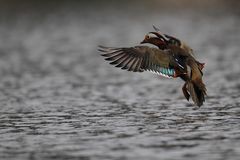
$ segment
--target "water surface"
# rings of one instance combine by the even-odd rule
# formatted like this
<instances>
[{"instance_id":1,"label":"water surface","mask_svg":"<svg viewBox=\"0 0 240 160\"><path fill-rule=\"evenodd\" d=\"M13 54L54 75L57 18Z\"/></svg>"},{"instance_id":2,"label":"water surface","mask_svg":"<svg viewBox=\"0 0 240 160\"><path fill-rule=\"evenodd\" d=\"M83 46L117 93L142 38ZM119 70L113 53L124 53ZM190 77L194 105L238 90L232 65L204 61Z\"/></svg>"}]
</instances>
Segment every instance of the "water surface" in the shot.
<instances>
[{"instance_id":1,"label":"water surface","mask_svg":"<svg viewBox=\"0 0 240 160\"><path fill-rule=\"evenodd\" d=\"M55 7L51 4L47 7L28 9L23 12L17 11L12 13L8 10L4 11L0 23L0 107L0 159L68 159L101 160L140 159L144 160L171 159L195 159L199 160L206 159L239 159L240 153L240 63L239 44L240 40L239 15L230 11L220 12L185 10L169 11L151 10L151 6L144 8L144 4L133 8L113 5L101 6L76 3L77 5L62 5ZM196 56L201 62L205 62L204 77L208 91L208 96L204 105L199 109L184 99L181 90L183 82L179 79L166 79L150 73L131 73L117 69L106 63L97 51L97 45L103 45L120 47L138 45L146 33L153 30L152 24L160 26L163 31L186 41L195 51Z\"/></svg>"}]
</instances>

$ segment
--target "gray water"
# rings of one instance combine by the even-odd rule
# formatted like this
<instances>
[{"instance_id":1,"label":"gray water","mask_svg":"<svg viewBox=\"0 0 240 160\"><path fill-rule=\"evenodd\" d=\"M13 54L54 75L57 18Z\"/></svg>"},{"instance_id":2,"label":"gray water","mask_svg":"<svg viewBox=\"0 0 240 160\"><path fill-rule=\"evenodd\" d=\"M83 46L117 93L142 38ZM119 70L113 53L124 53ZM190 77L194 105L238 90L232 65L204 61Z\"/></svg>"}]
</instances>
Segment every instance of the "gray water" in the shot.
<instances>
[{"instance_id":1,"label":"gray water","mask_svg":"<svg viewBox=\"0 0 240 160\"><path fill-rule=\"evenodd\" d=\"M171 159L175 160L184 159L195 160L239 159L240 155L240 48L239 14L227 10L210 12L192 10L162 11L140 5L132 9L133 6L113 6L78 4L77 6L65 5L35 8L26 10L16 7L16 13L11 10L2 11L0 22L0 141L0 159L47 159L122 160L129 159L148 160ZM200 108L185 100L182 94L181 87L183 83L180 79L166 79L150 73L132 73L120 70L111 66L104 61L97 51L97 45L104 45L117 47L138 45L146 33L153 30L152 24L159 26L163 32L171 34L182 39L192 47L198 60L207 64L204 70L204 80L208 90L208 94L205 104Z\"/></svg>"}]
</instances>

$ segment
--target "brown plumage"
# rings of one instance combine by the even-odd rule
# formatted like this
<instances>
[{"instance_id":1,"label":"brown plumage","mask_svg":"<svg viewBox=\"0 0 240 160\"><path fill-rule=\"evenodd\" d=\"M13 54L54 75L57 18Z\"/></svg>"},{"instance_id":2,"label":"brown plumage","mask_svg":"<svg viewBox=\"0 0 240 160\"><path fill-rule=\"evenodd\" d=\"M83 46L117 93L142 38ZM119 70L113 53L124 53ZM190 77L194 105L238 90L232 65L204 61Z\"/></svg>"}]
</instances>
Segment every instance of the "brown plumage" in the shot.
<instances>
[{"instance_id":1,"label":"brown plumage","mask_svg":"<svg viewBox=\"0 0 240 160\"><path fill-rule=\"evenodd\" d=\"M149 32L152 34L158 37L152 37L148 35L146 35L144 40L140 43L148 43L152 44L156 46L160 49L167 49L173 51L174 55L178 61L181 60L185 65L185 67L189 66L190 68L189 74L181 74L179 77L185 81L185 83L182 88L183 93L186 99L189 100L191 94L192 99L196 105L201 106L205 100L206 91L206 87L202 81L202 74L203 76L202 70L204 67L204 63L201 63L194 58L193 51L190 47L183 42L176 38L165 34L162 34L159 29L154 26L153 26L156 32Z\"/></svg>"},{"instance_id":2,"label":"brown plumage","mask_svg":"<svg viewBox=\"0 0 240 160\"><path fill-rule=\"evenodd\" d=\"M182 45L183 43L179 39L176 43L173 41L169 42L160 37L151 37L147 35L142 43L149 43L158 46L159 49L146 46L138 46L126 48L113 48L109 47L99 46L99 51L103 52L102 56L107 57L104 59L111 62L109 63L124 70L136 72L151 71L157 73L166 77L174 78L178 77L182 78L185 82L182 88L183 93L188 101L191 95L193 101L197 106L201 106L205 100L206 90L205 86L202 80L202 71L204 64L197 61L194 57L192 53L192 49L186 45Z\"/></svg>"},{"instance_id":3,"label":"brown plumage","mask_svg":"<svg viewBox=\"0 0 240 160\"><path fill-rule=\"evenodd\" d=\"M151 48L147 46L138 46L126 48L113 48L109 47L99 46L99 51L103 52L105 53L101 55L107 58L104 59L111 62L109 63L116 66L114 67L120 67L121 69L136 72L150 71L155 72L161 74L165 74L160 72L161 67L162 68L171 69L178 68L178 71L184 72L182 68L179 68L178 67L178 65L171 55L171 51L166 51L160 50L156 48ZM176 77L178 73L170 75L172 74L167 74L164 76L175 77Z\"/></svg>"}]
</instances>

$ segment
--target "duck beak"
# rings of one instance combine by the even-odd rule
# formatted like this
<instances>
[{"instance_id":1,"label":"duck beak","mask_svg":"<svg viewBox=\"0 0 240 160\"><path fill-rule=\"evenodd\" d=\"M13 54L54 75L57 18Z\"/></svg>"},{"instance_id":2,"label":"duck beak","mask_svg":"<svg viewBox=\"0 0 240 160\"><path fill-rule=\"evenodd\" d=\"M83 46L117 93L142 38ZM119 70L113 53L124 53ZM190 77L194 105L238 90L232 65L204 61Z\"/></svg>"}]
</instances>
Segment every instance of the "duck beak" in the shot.
<instances>
[{"instance_id":1,"label":"duck beak","mask_svg":"<svg viewBox=\"0 0 240 160\"><path fill-rule=\"evenodd\" d=\"M147 43L145 40L144 38L144 40L139 43L142 44Z\"/></svg>"},{"instance_id":2,"label":"duck beak","mask_svg":"<svg viewBox=\"0 0 240 160\"><path fill-rule=\"evenodd\" d=\"M140 41L140 44L148 43L147 39L149 39L149 35L147 35L149 34L145 35L144 39L141 43Z\"/></svg>"}]
</instances>

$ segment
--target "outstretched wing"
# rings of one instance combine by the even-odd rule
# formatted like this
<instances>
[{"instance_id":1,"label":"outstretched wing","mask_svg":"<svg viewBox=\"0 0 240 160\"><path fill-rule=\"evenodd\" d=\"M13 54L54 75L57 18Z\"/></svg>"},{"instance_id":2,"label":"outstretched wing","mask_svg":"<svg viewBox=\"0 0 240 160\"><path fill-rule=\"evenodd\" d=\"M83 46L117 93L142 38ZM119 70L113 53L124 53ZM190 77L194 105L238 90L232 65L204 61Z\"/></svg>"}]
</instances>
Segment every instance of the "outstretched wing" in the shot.
<instances>
[{"instance_id":1,"label":"outstretched wing","mask_svg":"<svg viewBox=\"0 0 240 160\"><path fill-rule=\"evenodd\" d=\"M167 51L163 51L156 48L152 48L145 46L138 46L127 48L113 48L109 47L99 46L99 51L103 52L102 56L106 57L105 60L110 61L112 61L109 63L116 66L114 67L120 67L121 69L136 72L151 71L162 75L168 77L174 77L175 75L175 70L171 67L170 62L170 56Z\"/></svg>"}]
</instances>

